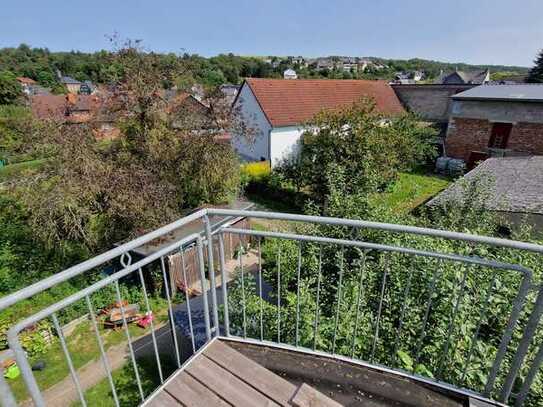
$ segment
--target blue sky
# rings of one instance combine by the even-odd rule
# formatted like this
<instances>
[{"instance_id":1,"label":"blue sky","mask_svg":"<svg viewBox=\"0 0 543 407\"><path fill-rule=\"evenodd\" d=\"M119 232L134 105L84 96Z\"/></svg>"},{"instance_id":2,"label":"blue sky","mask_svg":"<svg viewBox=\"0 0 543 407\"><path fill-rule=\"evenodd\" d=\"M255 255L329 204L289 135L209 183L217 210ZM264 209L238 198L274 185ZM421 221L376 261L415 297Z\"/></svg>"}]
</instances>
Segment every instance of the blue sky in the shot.
<instances>
[{"instance_id":1,"label":"blue sky","mask_svg":"<svg viewBox=\"0 0 543 407\"><path fill-rule=\"evenodd\" d=\"M124 38L143 39L146 47L157 51L188 52L208 56L224 52L246 55L302 55L306 56L333 55L376 56L395 58L419 57L454 62L521 65L530 66L538 50L543 48L543 0L306 0L300 1L268 0L264 2L241 0L206 1L162 0L71 0L10 0L0 7L0 47L17 45L22 42L55 50L77 50L88 51L111 48L105 36L116 31Z\"/></svg>"}]
</instances>

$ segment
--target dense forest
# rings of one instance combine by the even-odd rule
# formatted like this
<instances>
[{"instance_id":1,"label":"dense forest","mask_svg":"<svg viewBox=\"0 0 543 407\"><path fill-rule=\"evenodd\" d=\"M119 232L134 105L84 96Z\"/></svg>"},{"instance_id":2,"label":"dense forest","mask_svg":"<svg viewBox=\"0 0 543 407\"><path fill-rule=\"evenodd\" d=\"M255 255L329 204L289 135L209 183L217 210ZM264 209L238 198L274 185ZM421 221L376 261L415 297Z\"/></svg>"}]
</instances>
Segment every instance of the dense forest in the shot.
<instances>
[{"instance_id":1,"label":"dense forest","mask_svg":"<svg viewBox=\"0 0 543 407\"><path fill-rule=\"evenodd\" d=\"M377 64L381 65L380 69L372 69L371 66L363 72L345 72L341 70L319 70L313 65L306 66L298 64L287 57L250 57L231 54L222 54L208 58L193 54L180 54L169 53L159 55L159 63L166 67L181 63L186 67L186 75L180 75L176 85L182 87L196 83L211 87L226 83L239 83L245 77L281 77L283 71L290 67L295 69L302 78L319 78L324 77L353 79L392 79L397 72L419 70L425 72L427 78L437 78L441 71L448 72L455 70L475 70L490 69L492 73L504 72L512 74L527 74L529 68L510 66L482 65L470 65L463 63L449 63L420 59L401 60L377 58L367 58ZM32 48L24 43L15 48L0 48L0 71L10 71L17 75L32 78L44 86L54 89L59 86L57 71L81 81L90 80L96 83L108 83L120 75L122 68L112 59L113 52L105 50L89 53L76 51L64 52L53 52L45 48ZM270 60L279 62L272 65ZM329 57L333 60L340 57Z\"/></svg>"}]
</instances>

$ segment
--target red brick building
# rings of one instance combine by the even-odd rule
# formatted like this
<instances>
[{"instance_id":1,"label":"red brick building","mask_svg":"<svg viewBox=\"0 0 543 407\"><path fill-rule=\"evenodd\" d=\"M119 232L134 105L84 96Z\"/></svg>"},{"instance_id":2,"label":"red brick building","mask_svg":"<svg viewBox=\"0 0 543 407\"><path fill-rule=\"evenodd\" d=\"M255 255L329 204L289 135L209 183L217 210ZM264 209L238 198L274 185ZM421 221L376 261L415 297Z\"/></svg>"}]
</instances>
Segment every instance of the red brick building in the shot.
<instances>
[{"instance_id":1,"label":"red brick building","mask_svg":"<svg viewBox=\"0 0 543 407\"><path fill-rule=\"evenodd\" d=\"M451 157L465 160L469 164L493 156L530 155L543 155L543 85L524 85L483 85L452 96L453 100L447 134L445 140L445 155Z\"/></svg>"}]
</instances>

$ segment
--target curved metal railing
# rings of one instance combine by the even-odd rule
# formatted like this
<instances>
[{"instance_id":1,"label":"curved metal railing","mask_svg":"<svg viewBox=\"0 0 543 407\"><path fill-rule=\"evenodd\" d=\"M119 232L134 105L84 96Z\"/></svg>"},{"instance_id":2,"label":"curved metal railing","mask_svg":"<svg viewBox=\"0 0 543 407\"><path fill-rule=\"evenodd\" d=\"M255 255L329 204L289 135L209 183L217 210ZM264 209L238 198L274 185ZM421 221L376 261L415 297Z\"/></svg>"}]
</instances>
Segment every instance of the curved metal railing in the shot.
<instances>
[{"instance_id":1,"label":"curved metal railing","mask_svg":"<svg viewBox=\"0 0 543 407\"><path fill-rule=\"evenodd\" d=\"M461 393L521 405L527 400L543 361L543 345L535 349L539 322L543 313L543 288L534 282L533 271L521 264L498 261L492 252L487 256L436 251L424 246L431 239L445 239L468 243L473 248L481 246L543 254L543 246L522 242L423 228L346 219L251 211L211 209L202 210L12 294L0 299L0 311L84 273L118 261L118 271L18 322L7 332L9 347L13 350L28 392L38 407L47 404L20 340L20 334L28 327L44 319L52 320L79 399L86 406L85 394L59 322L59 312L79 301L85 302L115 404L119 406L119 399L96 317L92 295L107 287L113 286L116 301L121 305L123 327L140 399L146 398L138 372L138 363L125 315L119 281L133 275L139 280L147 313L151 312L144 274L156 267L164 285L176 364L179 368L188 357L213 337L222 336L322 354L355 361ZM182 259L188 250L195 251L201 295L191 299L185 289L183 318L179 317L179 302L172 297L172 282L165 257L179 252ZM276 220L320 226L300 233L237 228L232 221L240 218ZM202 231L175 240L133 263L135 250L196 221ZM478 368L485 375L479 387L467 381L471 369L484 337L492 354L487 356L486 365ZM370 231L392 235L399 233L414 236L411 246L369 241L362 236ZM225 242L233 235L241 242L235 268L225 253ZM10 386L0 375L0 399L5 406L17 405ZM162 368L155 326L150 333L160 381L165 381L167 373ZM331 228L348 228L350 238L322 235ZM244 254L248 240L255 259L254 267L249 270ZM176 331L188 338L190 345L187 352L178 342ZM463 359L453 373L451 358L461 352ZM499 307L500 317L489 322L489 316L493 306ZM468 317L463 312L469 299L475 314ZM214 226L209 217L221 217L225 220ZM187 273L183 259L182 272ZM458 321L459 315L469 320Z\"/></svg>"}]
</instances>

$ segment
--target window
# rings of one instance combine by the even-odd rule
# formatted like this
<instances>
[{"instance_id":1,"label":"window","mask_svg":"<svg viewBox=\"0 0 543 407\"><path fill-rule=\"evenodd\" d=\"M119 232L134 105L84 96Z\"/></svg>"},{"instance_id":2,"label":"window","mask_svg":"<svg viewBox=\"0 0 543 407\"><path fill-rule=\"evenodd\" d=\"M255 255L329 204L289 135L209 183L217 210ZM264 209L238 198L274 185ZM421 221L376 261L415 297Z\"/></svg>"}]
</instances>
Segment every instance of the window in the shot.
<instances>
[{"instance_id":1,"label":"window","mask_svg":"<svg viewBox=\"0 0 543 407\"><path fill-rule=\"evenodd\" d=\"M488 147L491 148L501 149L505 149L507 146L508 139L512 129L512 123L494 123L492 127L490 141L489 139Z\"/></svg>"}]
</instances>

